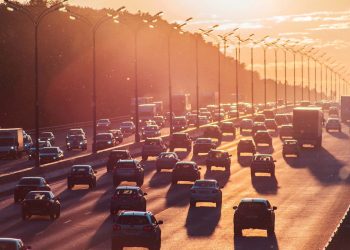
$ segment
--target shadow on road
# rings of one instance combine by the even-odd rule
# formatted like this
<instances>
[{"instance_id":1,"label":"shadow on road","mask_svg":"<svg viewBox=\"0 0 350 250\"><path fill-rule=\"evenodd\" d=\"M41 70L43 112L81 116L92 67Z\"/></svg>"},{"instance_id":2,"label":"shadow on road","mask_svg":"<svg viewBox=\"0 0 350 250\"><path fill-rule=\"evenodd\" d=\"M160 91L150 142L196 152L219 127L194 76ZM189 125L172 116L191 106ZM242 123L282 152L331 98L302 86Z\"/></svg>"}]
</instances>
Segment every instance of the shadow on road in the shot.
<instances>
[{"instance_id":1,"label":"shadow on road","mask_svg":"<svg viewBox=\"0 0 350 250\"><path fill-rule=\"evenodd\" d=\"M211 207L190 207L187 215L186 222L185 226L187 231L187 235L191 237L198 237L209 236L214 233L215 229L219 222L221 217L221 208Z\"/></svg>"},{"instance_id":2,"label":"shadow on road","mask_svg":"<svg viewBox=\"0 0 350 250\"><path fill-rule=\"evenodd\" d=\"M328 134L338 139L348 140L349 138L349 136L343 132L341 132L329 131Z\"/></svg>"},{"instance_id":3,"label":"shadow on road","mask_svg":"<svg viewBox=\"0 0 350 250\"><path fill-rule=\"evenodd\" d=\"M258 236L238 237L234 237L234 249L237 250L250 250L254 249L265 250L278 250L279 248L276 236L274 234L273 236L265 237Z\"/></svg>"},{"instance_id":4,"label":"shadow on road","mask_svg":"<svg viewBox=\"0 0 350 250\"><path fill-rule=\"evenodd\" d=\"M260 145L256 147L257 152L263 154L273 154L274 150L274 148L269 146L262 146Z\"/></svg>"},{"instance_id":5,"label":"shadow on road","mask_svg":"<svg viewBox=\"0 0 350 250\"><path fill-rule=\"evenodd\" d=\"M265 176L254 176L251 181L254 188L259 194L276 194L278 190L278 182L276 178L277 177Z\"/></svg>"},{"instance_id":6,"label":"shadow on road","mask_svg":"<svg viewBox=\"0 0 350 250\"><path fill-rule=\"evenodd\" d=\"M231 142L235 140L235 136L234 136L231 134L225 133L224 135L223 133L222 140L223 141L227 141Z\"/></svg>"},{"instance_id":7,"label":"shadow on road","mask_svg":"<svg viewBox=\"0 0 350 250\"><path fill-rule=\"evenodd\" d=\"M225 168L220 168L212 167L212 170L210 171L206 170L208 171L205 172L204 179L214 179L218 181L220 186L223 187L227 184L230 177L230 171L225 171Z\"/></svg>"},{"instance_id":8,"label":"shadow on road","mask_svg":"<svg viewBox=\"0 0 350 250\"><path fill-rule=\"evenodd\" d=\"M155 172L155 174L154 174L149 182L149 186L152 188L161 188L166 186L170 184L171 183L172 171L170 170L163 170L160 172Z\"/></svg>"},{"instance_id":9,"label":"shadow on road","mask_svg":"<svg viewBox=\"0 0 350 250\"><path fill-rule=\"evenodd\" d=\"M253 156L241 156L239 157L238 158L238 162L242 167L246 167L250 166L251 162L253 158Z\"/></svg>"},{"instance_id":10,"label":"shadow on road","mask_svg":"<svg viewBox=\"0 0 350 250\"><path fill-rule=\"evenodd\" d=\"M111 231L113 219L109 217L106 217L104 220L95 231L94 235L90 238L87 249L96 249L94 248L102 243L100 242L110 242L110 237L111 237L109 232Z\"/></svg>"},{"instance_id":11,"label":"shadow on road","mask_svg":"<svg viewBox=\"0 0 350 250\"><path fill-rule=\"evenodd\" d=\"M185 184L181 183L179 184L172 184L168 190L167 194L166 195L166 203L167 207L172 206L178 206L176 207L186 206L189 202L190 192L190 188L191 188L193 184Z\"/></svg>"}]
</instances>

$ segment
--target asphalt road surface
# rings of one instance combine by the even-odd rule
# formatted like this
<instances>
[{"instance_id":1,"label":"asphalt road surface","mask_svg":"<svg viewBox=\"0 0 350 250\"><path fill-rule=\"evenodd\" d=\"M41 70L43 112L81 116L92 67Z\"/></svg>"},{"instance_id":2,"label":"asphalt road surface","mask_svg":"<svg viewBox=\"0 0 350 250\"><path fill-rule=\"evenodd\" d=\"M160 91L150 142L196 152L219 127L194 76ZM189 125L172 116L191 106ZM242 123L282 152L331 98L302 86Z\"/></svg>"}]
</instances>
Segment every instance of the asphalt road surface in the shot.
<instances>
[{"instance_id":1,"label":"asphalt road surface","mask_svg":"<svg viewBox=\"0 0 350 250\"><path fill-rule=\"evenodd\" d=\"M146 162L145 171L145 183L141 188L147 192L147 209L155 213L157 219L165 220L162 229L162 249L309 249L322 249L349 205L350 197L350 183L348 178L350 163L349 134L345 133L323 133L323 148L318 151L309 148L302 151L300 158L284 160L281 153L282 145L278 137L273 138L274 149L259 148L259 152L272 152L276 161L276 180L266 176L258 176L253 182L250 177L249 158L238 164L236 153L237 140L233 142L231 136L225 136L220 148L228 150L233 154L230 174L225 173L223 169L215 168L209 173L203 163L206 156L199 156L194 159L202 166L201 177L217 179L223 187L223 203L221 211L209 203L198 203L196 208L189 208L189 194L190 184L171 185L171 172L156 173L153 158ZM61 216L58 220L52 221L46 217L33 216L29 221L21 221L20 204L14 204L12 196L3 197L0 203L0 237L19 237L35 249L110 249L110 236L112 229L112 218L109 214L109 203L113 190L111 177L104 168L98 171L97 189L91 191L83 186L77 186L72 190L67 190L66 179L51 184L54 193L60 196L62 205ZM242 239L233 237L233 207L244 197L264 197L277 207L275 236L267 237L266 232L262 230L244 230ZM180 157L188 161L193 157L181 151ZM135 183L122 183L130 186Z\"/></svg>"}]
</instances>

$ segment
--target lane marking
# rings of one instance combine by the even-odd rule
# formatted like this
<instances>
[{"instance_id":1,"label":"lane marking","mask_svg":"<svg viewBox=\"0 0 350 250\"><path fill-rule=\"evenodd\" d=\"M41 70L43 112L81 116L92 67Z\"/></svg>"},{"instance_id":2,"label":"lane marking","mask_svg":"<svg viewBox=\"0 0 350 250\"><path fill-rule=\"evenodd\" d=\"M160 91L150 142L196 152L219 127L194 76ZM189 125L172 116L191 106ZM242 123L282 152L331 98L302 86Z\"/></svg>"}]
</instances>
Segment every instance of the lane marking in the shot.
<instances>
[{"instance_id":1,"label":"lane marking","mask_svg":"<svg viewBox=\"0 0 350 250\"><path fill-rule=\"evenodd\" d=\"M86 215L92 214L91 213L93 212L89 211L84 213Z\"/></svg>"},{"instance_id":2,"label":"lane marking","mask_svg":"<svg viewBox=\"0 0 350 250\"><path fill-rule=\"evenodd\" d=\"M68 220L63 223L66 224L72 222L72 220Z\"/></svg>"}]
</instances>

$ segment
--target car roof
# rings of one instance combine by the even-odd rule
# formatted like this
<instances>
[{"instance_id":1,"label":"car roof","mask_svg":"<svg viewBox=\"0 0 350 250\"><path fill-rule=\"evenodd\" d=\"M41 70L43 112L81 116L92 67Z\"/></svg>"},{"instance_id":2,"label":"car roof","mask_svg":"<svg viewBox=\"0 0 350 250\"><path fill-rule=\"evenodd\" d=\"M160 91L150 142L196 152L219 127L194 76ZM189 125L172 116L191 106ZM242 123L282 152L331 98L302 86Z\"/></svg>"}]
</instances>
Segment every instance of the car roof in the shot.
<instances>
[{"instance_id":1,"label":"car roof","mask_svg":"<svg viewBox=\"0 0 350 250\"><path fill-rule=\"evenodd\" d=\"M267 204L267 199L261 198L244 198L239 202L244 203L262 203Z\"/></svg>"},{"instance_id":2,"label":"car roof","mask_svg":"<svg viewBox=\"0 0 350 250\"><path fill-rule=\"evenodd\" d=\"M228 151L216 149L212 149L208 152L215 152L228 153Z\"/></svg>"},{"instance_id":3,"label":"car roof","mask_svg":"<svg viewBox=\"0 0 350 250\"><path fill-rule=\"evenodd\" d=\"M83 168L83 167L88 168L92 168L92 166L90 165L73 165L72 168L76 167Z\"/></svg>"},{"instance_id":4,"label":"car roof","mask_svg":"<svg viewBox=\"0 0 350 250\"><path fill-rule=\"evenodd\" d=\"M23 177L19 180L30 179L40 179L41 180L45 178L42 177Z\"/></svg>"},{"instance_id":5,"label":"car roof","mask_svg":"<svg viewBox=\"0 0 350 250\"><path fill-rule=\"evenodd\" d=\"M133 190L137 190L142 189L140 187L136 186L119 186L115 189L118 190L122 190L120 189L124 190L126 189Z\"/></svg>"},{"instance_id":6,"label":"car roof","mask_svg":"<svg viewBox=\"0 0 350 250\"><path fill-rule=\"evenodd\" d=\"M285 124L287 125L282 125L281 128L285 127L292 128L293 128L293 125L289 124Z\"/></svg>"},{"instance_id":7,"label":"car roof","mask_svg":"<svg viewBox=\"0 0 350 250\"><path fill-rule=\"evenodd\" d=\"M1 237L0 240L0 242L11 242L15 243L23 240L20 239L12 238L7 238Z\"/></svg>"},{"instance_id":8,"label":"car roof","mask_svg":"<svg viewBox=\"0 0 350 250\"><path fill-rule=\"evenodd\" d=\"M103 133L99 133L96 135L111 135L113 133L107 132Z\"/></svg>"},{"instance_id":9,"label":"car roof","mask_svg":"<svg viewBox=\"0 0 350 250\"><path fill-rule=\"evenodd\" d=\"M148 216L153 215L152 212L148 211L144 212L145 211L121 211L119 214L119 216Z\"/></svg>"},{"instance_id":10,"label":"car roof","mask_svg":"<svg viewBox=\"0 0 350 250\"><path fill-rule=\"evenodd\" d=\"M139 162L137 160L133 159L121 159L117 162L120 163L134 163Z\"/></svg>"},{"instance_id":11,"label":"car roof","mask_svg":"<svg viewBox=\"0 0 350 250\"><path fill-rule=\"evenodd\" d=\"M193 161L180 161L175 164L180 165L185 165L186 164L197 165L197 163Z\"/></svg>"},{"instance_id":12,"label":"car roof","mask_svg":"<svg viewBox=\"0 0 350 250\"><path fill-rule=\"evenodd\" d=\"M69 129L69 131L78 131L79 130L80 131L84 129L81 128L76 128L72 129Z\"/></svg>"},{"instance_id":13,"label":"car roof","mask_svg":"<svg viewBox=\"0 0 350 250\"><path fill-rule=\"evenodd\" d=\"M196 180L195 183L202 182L210 182L217 183L218 181L214 179L199 179L201 180Z\"/></svg>"}]
</instances>

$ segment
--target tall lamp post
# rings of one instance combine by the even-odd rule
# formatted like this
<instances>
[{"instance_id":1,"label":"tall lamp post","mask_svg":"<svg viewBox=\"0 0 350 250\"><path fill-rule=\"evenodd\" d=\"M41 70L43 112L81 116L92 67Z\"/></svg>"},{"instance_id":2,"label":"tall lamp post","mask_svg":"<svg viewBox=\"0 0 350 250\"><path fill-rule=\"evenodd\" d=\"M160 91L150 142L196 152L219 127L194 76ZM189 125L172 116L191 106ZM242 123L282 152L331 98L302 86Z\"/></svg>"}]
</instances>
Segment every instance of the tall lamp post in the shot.
<instances>
[{"instance_id":1,"label":"tall lamp post","mask_svg":"<svg viewBox=\"0 0 350 250\"><path fill-rule=\"evenodd\" d=\"M287 52L288 50L287 45L290 41L291 40L287 40L282 44L281 45L282 49L283 47L284 57L284 95L285 101L284 99L285 105L286 108L288 104L287 99Z\"/></svg>"},{"instance_id":2,"label":"tall lamp post","mask_svg":"<svg viewBox=\"0 0 350 250\"><path fill-rule=\"evenodd\" d=\"M40 12L38 16L34 15L27 9L21 5L17 3L8 1L10 0L5 0L6 9L9 11L17 11L23 14L30 20L34 27L34 64L35 86L35 99L34 103L35 117L35 167L38 168L40 167L39 150L39 118L40 114L39 97L39 73L38 52L38 32L39 26L42 21L47 15L64 7L63 3L68 0L63 0Z\"/></svg>"},{"instance_id":3,"label":"tall lamp post","mask_svg":"<svg viewBox=\"0 0 350 250\"><path fill-rule=\"evenodd\" d=\"M277 111L278 105L278 77L277 79L278 73L278 65L277 61L278 57L277 58L278 48L277 44L281 39L282 38L277 38L275 41L269 44L268 45L268 46L272 46L274 47L275 65L275 107ZM266 108L266 103L265 106ZM266 86L265 87L266 89ZM266 93L266 90L265 91Z\"/></svg>"}]
</instances>

